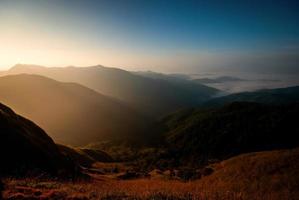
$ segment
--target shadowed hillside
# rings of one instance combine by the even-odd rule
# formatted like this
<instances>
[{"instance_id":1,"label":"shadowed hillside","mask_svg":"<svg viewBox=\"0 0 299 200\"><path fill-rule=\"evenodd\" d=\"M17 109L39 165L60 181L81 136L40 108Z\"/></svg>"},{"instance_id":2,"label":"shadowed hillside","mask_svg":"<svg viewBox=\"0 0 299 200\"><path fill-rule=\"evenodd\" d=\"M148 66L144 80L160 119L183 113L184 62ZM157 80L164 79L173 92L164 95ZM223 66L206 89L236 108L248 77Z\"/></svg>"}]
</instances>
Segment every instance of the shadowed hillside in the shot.
<instances>
[{"instance_id":1,"label":"shadowed hillside","mask_svg":"<svg viewBox=\"0 0 299 200\"><path fill-rule=\"evenodd\" d=\"M292 87L273 89L267 89L261 90L254 92L243 92L216 98L204 103L203 106L207 106L211 107L216 106L221 106L225 104L234 102L238 101L245 102L253 102L266 104L270 105L274 105L285 104L293 102L299 102L299 86L296 86Z\"/></svg>"},{"instance_id":2,"label":"shadowed hillside","mask_svg":"<svg viewBox=\"0 0 299 200\"><path fill-rule=\"evenodd\" d=\"M299 105L295 104L282 106L266 106L261 104L251 103L232 103L219 108L211 109L194 109L184 110L175 113L163 119L162 123L168 127L165 136L167 145L155 154L155 156L149 155L150 158L142 157L143 161L148 159L152 163L157 163L157 166L163 167L172 166L184 166L188 165L193 166L202 165L217 159L221 160L232 156L247 152L295 147L299 145L298 138L299 134L298 119Z\"/></svg>"},{"instance_id":3,"label":"shadowed hillside","mask_svg":"<svg viewBox=\"0 0 299 200\"><path fill-rule=\"evenodd\" d=\"M194 168L205 166L209 163L224 159L241 154L255 151L272 150L284 148L290 148L299 146L298 138L299 134L298 122L299 105L296 103L287 105L275 106L267 106L262 104L242 102L236 102L217 108L209 108L185 109L174 113L161 119L160 123L163 124L164 130L163 138L157 142L155 147L134 147L114 142L106 142L90 144L87 148L99 149L109 153L113 157L117 160L126 161L135 161L134 166L139 170L150 170L156 168L164 169L181 168L181 167Z\"/></svg>"},{"instance_id":4,"label":"shadowed hillside","mask_svg":"<svg viewBox=\"0 0 299 200\"><path fill-rule=\"evenodd\" d=\"M68 160L62 155L53 141L44 131L32 122L15 113L9 108L0 103L0 155L1 159L0 172L0 176L14 175L19 176L25 175L28 171L31 174L42 172L47 172L54 175L64 175L62 176L72 175L75 171L75 164Z\"/></svg>"},{"instance_id":5,"label":"shadowed hillside","mask_svg":"<svg viewBox=\"0 0 299 200\"><path fill-rule=\"evenodd\" d=\"M76 163L81 166L86 167L91 167L93 163L98 162L112 162L113 160L108 154L102 151L98 150L89 149L83 148L74 148L62 145L58 145L59 150L66 156L70 158Z\"/></svg>"},{"instance_id":6,"label":"shadowed hillside","mask_svg":"<svg viewBox=\"0 0 299 200\"><path fill-rule=\"evenodd\" d=\"M135 140L144 139L148 139L149 135L154 133L153 126L153 122L149 119L139 114L124 104L114 99L107 97L81 85L73 83L63 83L55 81L51 79L36 75L29 75L23 74L21 75L15 75L0 77L0 100L14 109L19 113L31 119L47 131L48 134L57 142L65 144L78 145L83 145L103 139L119 139L130 138Z\"/></svg>"},{"instance_id":7,"label":"shadowed hillside","mask_svg":"<svg viewBox=\"0 0 299 200\"><path fill-rule=\"evenodd\" d=\"M197 105L202 102L207 100L217 92L217 90L197 83L192 81L178 79L174 78L170 79L160 78L149 78L142 76L123 70L115 68L109 68L101 66L87 67L48 68L39 66L29 65L16 65L5 73L8 74L18 74L22 73L37 74L49 77L59 81L70 82L76 82L95 90L103 94L117 98L130 104L139 110L149 114L156 115L166 114L181 107L188 107Z\"/></svg>"}]
</instances>

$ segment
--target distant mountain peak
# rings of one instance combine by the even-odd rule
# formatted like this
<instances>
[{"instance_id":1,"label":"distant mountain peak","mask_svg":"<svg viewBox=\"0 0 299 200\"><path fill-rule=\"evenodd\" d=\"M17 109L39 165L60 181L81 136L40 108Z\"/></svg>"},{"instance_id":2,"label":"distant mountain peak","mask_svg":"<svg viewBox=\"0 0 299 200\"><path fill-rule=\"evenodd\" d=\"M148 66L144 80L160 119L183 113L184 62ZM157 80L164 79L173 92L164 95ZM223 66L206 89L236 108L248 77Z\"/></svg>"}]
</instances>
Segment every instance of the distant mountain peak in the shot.
<instances>
[{"instance_id":1,"label":"distant mountain peak","mask_svg":"<svg viewBox=\"0 0 299 200\"><path fill-rule=\"evenodd\" d=\"M24 73L30 70L40 70L46 68L46 67L38 65L26 64L17 64L15 65L9 69L9 72L20 72Z\"/></svg>"},{"instance_id":2,"label":"distant mountain peak","mask_svg":"<svg viewBox=\"0 0 299 200\"><path fill-rule=\"evenodd\" d=\"M4 75L17 74L36 74L63 82L75 82L92 89L97 92L120 100L128 104L141 112L151 116L156 116L170 112L182 107L190 107L198 105L203 102L208 100L219 92L219 90L213 88L193 81L181 76L156 73L152 72L148 75L140 74L113 67L107 67L100 65L81 67L70 66L68 67L44 67L37 65L30 65L18 64L8 71L3 73Z\"/></svg>"}]
</instances>

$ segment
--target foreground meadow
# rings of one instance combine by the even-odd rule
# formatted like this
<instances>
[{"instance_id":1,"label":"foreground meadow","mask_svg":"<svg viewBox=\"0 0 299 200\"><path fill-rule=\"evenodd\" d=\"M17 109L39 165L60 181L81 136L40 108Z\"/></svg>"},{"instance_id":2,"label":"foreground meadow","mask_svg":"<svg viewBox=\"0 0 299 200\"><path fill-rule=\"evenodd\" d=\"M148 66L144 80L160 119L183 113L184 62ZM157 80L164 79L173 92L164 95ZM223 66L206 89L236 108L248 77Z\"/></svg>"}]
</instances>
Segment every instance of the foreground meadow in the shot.
<instances>
[{"instance_id":1,"label":"foreground meadow","mask_svg":"<svg viewBox=\"0 0 299 200\"><path fill-rule=\"evenodd\" d=\"M50 199L57 199L82 200L86 199L103 200L202 200L253 200L261 199L266 200L299 199L299 148L295 149L252 153L241 155L209 166L214 170L211 174L200 176L202 177L191 181L184 181L175 175L170 176L169 171L165 171L155 170L142 177L129 177L124 175L129 173L122 171L127 169L123 166L119 164L97 164L98 170L105 169L105 173L96 170L90 170L86 171L91 178L88 180L74 182L53 180L26 178L28 179L20 179L10 178L4 179L5 188L3 194L4 199L16 200L23 199L43 200ZM114 168L118 166L120 171L116 172L108 172L110 168Z\"/></svg>"},{"instance_id":2,"label":"foreground meadow","mask_svg":"<svg viewBox=\"0 0 299 200\"><path fill-rule=\"evenodd\" d=\"M5 199L38 199L42 200L51 199L85 200L90 199L113 200L119 200L123 199L130 200L201 200L212 200L257 199L295 199L299 197L294 193L292 194L289 190L281 191L273 191L266 193L257 190L256 192L252 193L249 191L228 190L226 186L219 183L215 188L213 185L205 184L199 181L185 182L174 180L158 180L144 179L120 181L116 180L94 180L90 182L78 182L74 183L68 182L63 183L55 181L39 181L30 179L22 180L13 179L9 180L6 180L7 186L3 194Z\"/></svg>"},{"instance_id":3,"label":"foreground meadow","mask_svg":"<svg viewBox=\"0 0 299 200\"><path fill-rule=\"evenodd\" d=\"M84 200L90 199L113 200L119 200L123 199L130 200L194 200L204 200L213 199L217 200L248 199L278 199L275 194L271 195L267 194L257 193L248 198L248 194L242 192L225 190L219 190L210 185L203 185L197 181L189 182L183 182L175 180L156 180L144 179L120 181L114 180L95 180L91 182L82 182L70 183L72 182L63 183L55 181L39 181L31 179L20 180L14 179L4 181L8 184L3 194L5 199L41 199L39 200L54 199ZM285 197L291 197L291 194L287 193Z\"/></svg>"}]
</instances>

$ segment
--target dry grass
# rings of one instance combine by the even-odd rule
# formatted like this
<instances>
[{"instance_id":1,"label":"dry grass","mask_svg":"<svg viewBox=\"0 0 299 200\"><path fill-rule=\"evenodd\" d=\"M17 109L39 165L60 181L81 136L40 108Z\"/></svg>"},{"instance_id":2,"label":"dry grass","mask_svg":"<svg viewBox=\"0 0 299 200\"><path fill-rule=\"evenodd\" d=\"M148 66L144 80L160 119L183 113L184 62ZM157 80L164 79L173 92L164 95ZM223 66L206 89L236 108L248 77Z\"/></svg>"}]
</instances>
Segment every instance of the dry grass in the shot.
<instances>
[{"instance_id":1,"label":"dry grass","mask_svg":"<svg viewBox=\"0 0 299 200\"><path fill-rule=\"evenodd\" d=\"M217 164L213 166L216 171L211 175L195 181L185 182L177 180L168 180L161 178L154 177L146 179L124 180L117 180L112 174L106 175L101 175L93 174L93 179L89 182L60 182L48 180L44 180L24 179L20 180L16 179L4 179L6 186L3 196L7 199L69 199L78 200L89 199L112 200L118 200L122 199L129 200L224 200L259 200L257 199L270 200L299 199L299 149L296 150L289 150L247 154L239 156Z\"/></svg>"},{"instance_id":2,"label":"dry grass","mask_svg":"<svg viewBox=\"0 0 299 200\"><path fill-rule=\"evenodd\" d=\"M91 182L71 183L61 183L53 181L36 181L31 179L23 180L15 180L17 179L6 180L7 188L4 193L4 197L7 199L80 199L90 199L115 200L120 199L139 200L143 199L154 200L172 200L211 199L242 199L239 193L208 190L203 189L200 184L193 182L186 183L174 180L165 181L159 180L142 179L126 181L109 180L105 179Z\"/></svg>"},{"instance_id":3,"label":"dry grass","mask_svg":"<svg viewBox=\"0 0 299 200\"><path fill-rule=\"evenodd\" d=\"M123 181L110 180L104 179L90 182L72 183L63 183L52 181L19 180L6 180L7 188L4 193L4 197L8 199L91 199L98 199L107 200L122 199L139 200L143 199L150 200L210 200L218 200L251 199L249 200L258 199L294 199L299 197L287 190L283 191L273 191L266 193L257 190L255 193L248 193L248 191L228 190L226 185L224 182L213 185L204 184L200 181L186 182L188 183L175 180L159 180L143 179Z\"/></svg>"}]
</instances>

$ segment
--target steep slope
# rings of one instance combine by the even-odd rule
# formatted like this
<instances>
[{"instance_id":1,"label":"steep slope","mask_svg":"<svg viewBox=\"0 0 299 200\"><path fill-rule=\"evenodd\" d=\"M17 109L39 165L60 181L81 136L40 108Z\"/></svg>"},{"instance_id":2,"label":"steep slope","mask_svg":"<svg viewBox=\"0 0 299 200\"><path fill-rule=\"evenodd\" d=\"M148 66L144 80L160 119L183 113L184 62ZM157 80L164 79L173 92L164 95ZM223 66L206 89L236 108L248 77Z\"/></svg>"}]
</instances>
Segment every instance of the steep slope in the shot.
<instances>
[{"instance_id":1,"label":"steep slope","mask_svg":"<svg viewBox=\"0 0 299 200\"><path fill-rule=\"evenodd\" d=\"M176 79L167 80L162 78L150 78L142 76L119 69L115 68L109 68L101 66L87 67L48 68L39 66L29 65L16 65L5 74L17 74L22 73L37 74L49 77L59 81L70 82L75 82L81 84L97 91L103 94L117 98L130 104L139 110L152 115L156 115L166 114L169 112L181 107L187 107L197 105L202 102L207 100L217 92L217 90L188 80L180 81L175 81Z\"/></svg>"},{"instance_id":2,"label":"steep slope","mask_svg":"<svg viewBox=\"0 0 299 200\"><path fill-rule=\"evenodd\" d=\"M299 100L299 86L295 86L293 87L282 88L274 89L269 89L261 90L254 92L243 92L216 98L208 101L203 104L205 106L220 106L229 103L238 101L249 102L263 103L265 104L276 105L289 103L294 102L298 102Z\"/></svg>"},{"instance_id":3,"label":"steep slope","mask_svg":"<svg viewBox=\"0 0 299 200\"><path fill-rule=\"evenodd\" d=\"M299 142L297 139L299 135L298 119L299 109L299 104L295 104L282 106L265 106L260 104L250 103L233 103L223 107L214 109L196 109L186 110L172 114L164 119L163 122L168 128L167 132L165 136L169 145L167 153L162 156L162 161L166 161L173 165L198 165L207 163L211 160L216 159L224 159L241 153L299 146Z\"/></svg>"},{"instance_id":4,"label":"steep slope","mask_svg":"<svg viewBox=\"0 0 299 200\"><path fill-rule=\"evenodd\" d=\"M95 142L102 139L115 139L130 138L139 139L148 136L147 134L155 132L151 130L153 124L151 120L144 117L122 103L113 99L102 95L90 89L75 83L63 83L55 81L51 79L36 75L24 75L15 75L0 77L0 100L14 109L21 114L31 119L47 131L48 134L57 142L74 145L85 145L91 142Z\"/></svg>"},{"instance_id":5,"label":"steep slope","mask_svg":"<svg viewBox=\"0 0 299 200\"><path fill-rule=\"evenodd\" d=\"M0 172L0 176L14 175L21 176L28 172L32 173L37 171L42 172L47 172L56 175L65 175L75 172L75 167L73 163L65 158L60 152L51 138L40 128L32 122L15 113L9 108L0 103L0 155L1 159Z\"/></svg>"},{"instance_id":6,"label":"steep slope","mask_svg":"<svg viewBox=\"0 0 299 200\"><path fill-rule=\"evenodd\" d=\"M216 164L213 167L215 171L212 175L205 177L196 184L198 184L206 187L211 185L214 187L205 188L211 192L216 191L224 194L229 191L239 193L239 199L297 199L299 194L298 187L299 189L299 149L267 151L265 152L252 153L240 155Z\"/></svg>"}]
</instances>

